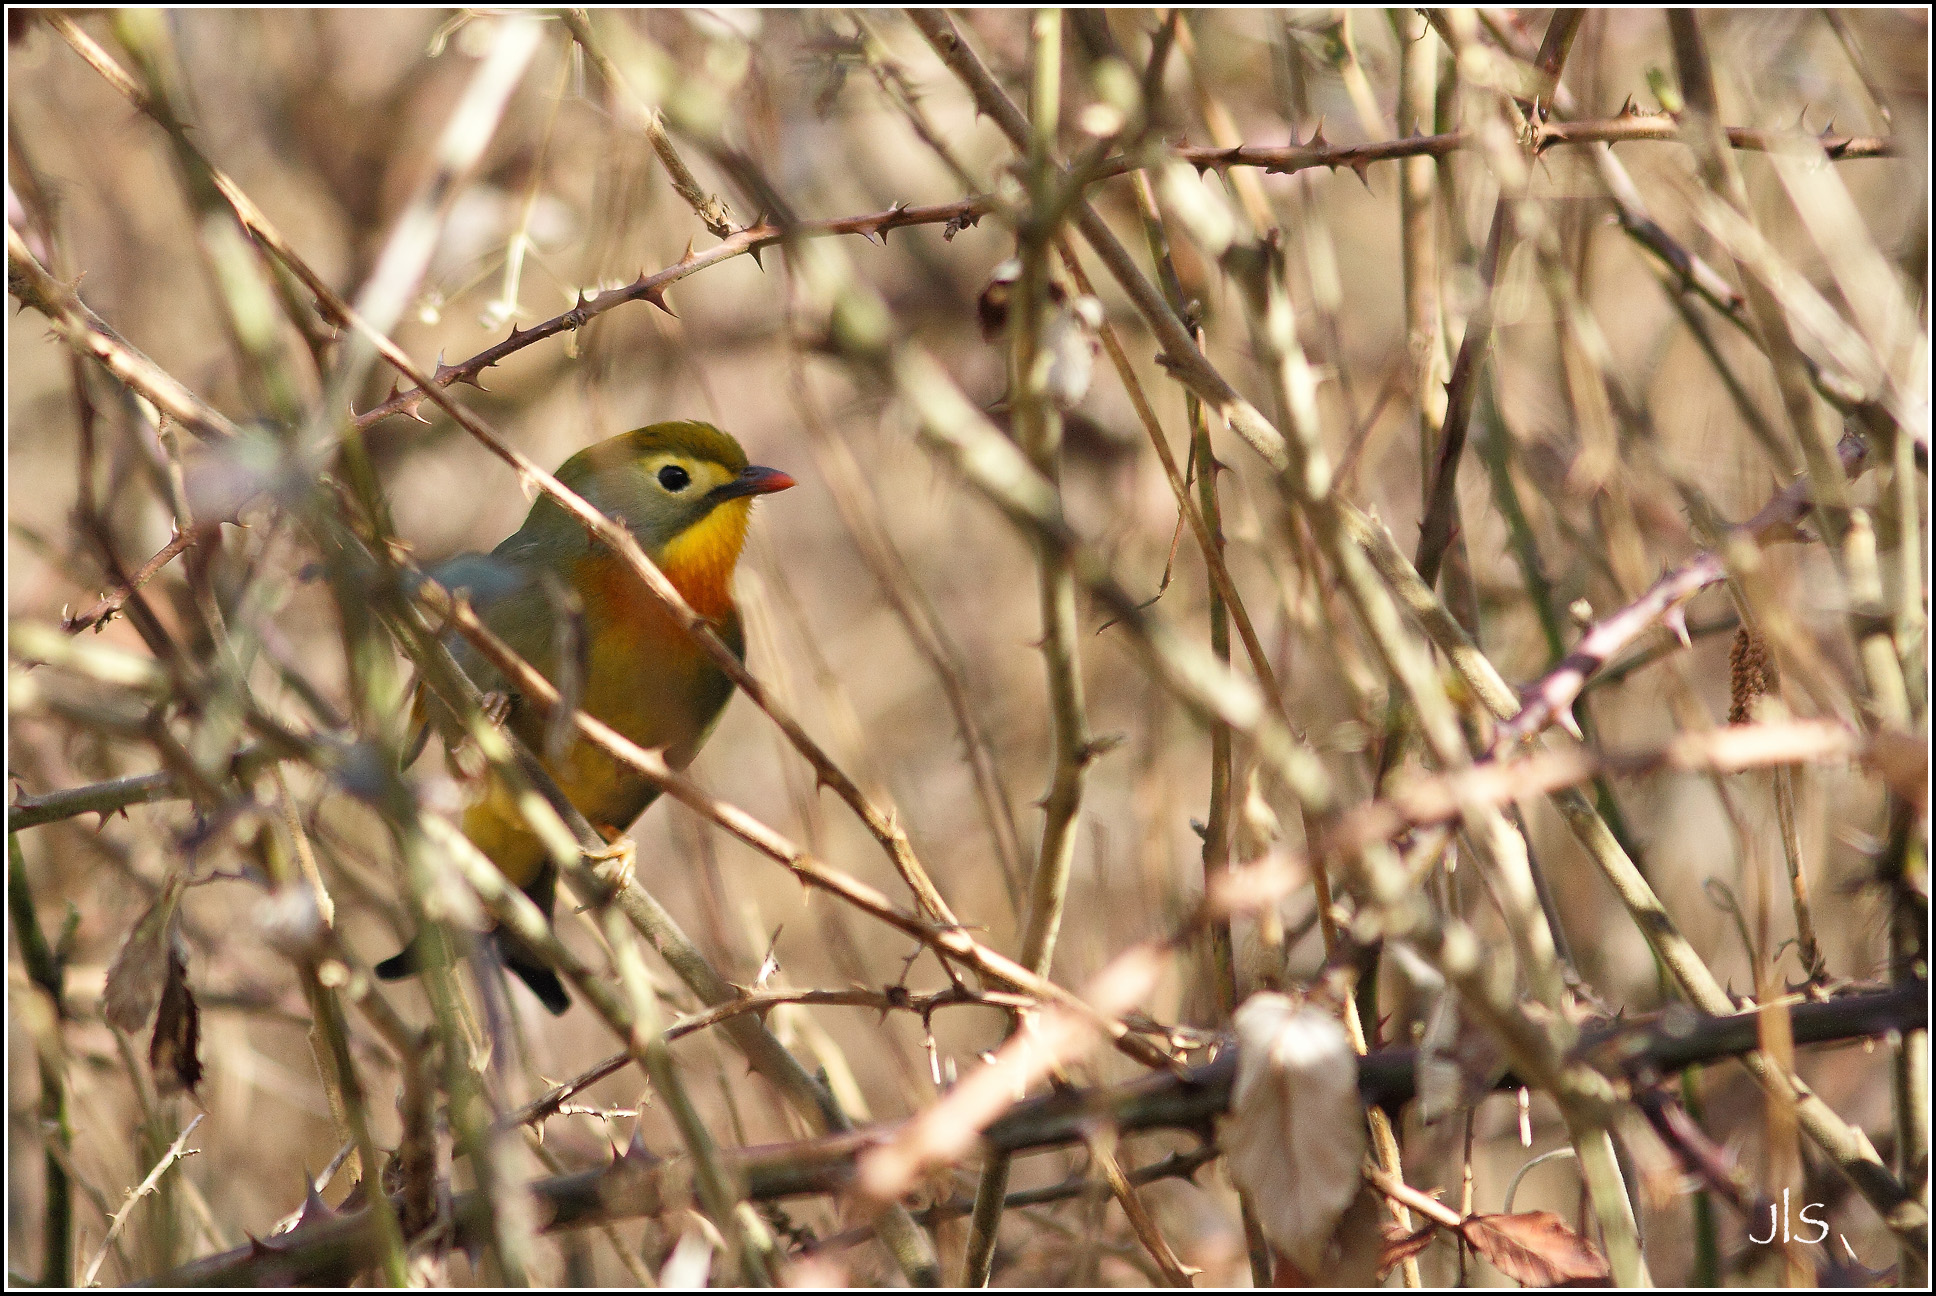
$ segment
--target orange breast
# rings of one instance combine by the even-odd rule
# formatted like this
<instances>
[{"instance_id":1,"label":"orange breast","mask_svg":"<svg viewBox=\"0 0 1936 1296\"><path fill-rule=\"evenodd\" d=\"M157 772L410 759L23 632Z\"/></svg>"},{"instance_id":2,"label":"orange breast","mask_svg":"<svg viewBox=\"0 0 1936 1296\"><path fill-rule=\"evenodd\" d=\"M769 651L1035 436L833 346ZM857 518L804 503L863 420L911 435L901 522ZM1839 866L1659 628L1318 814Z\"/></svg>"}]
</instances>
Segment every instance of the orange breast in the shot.
<instances>
[{"instance_id":1,"label":"orange breast","mask_svg":"<svg viewBox=\"0 0 1936 1296\"><path fill-rule=\"evenodd\" d=\"M732 610L731 586L734 569L743 547L750 518L751 499L741 498L727 501L666 545L658 558L662 570L694 609L711 620L722 621Z\"/></svg>"},{"instance_id":2,"label":"orange breast","mask_svg":"<svg viewBox=\"0 0 1936 1296\"><path fill-rule=\"evenodd\" d=\"M732 684L707 654L682 631L673 616L616 555L603 550L575 564L568 577L584 604L587 647L581 704L587 712L642 747L664 749L669 764L680 769L692 759L731 696ZM660 567L692 608L713 623L736 653L742 649L738 619L731 592L732 574L745 534L749 501L734 499L670 544L660 555ZM655 794L649 783L628 766L581 739L546 767L572 802L596 826L613 832L625 830ZM522 826L508 792L493 781L492 793L466 815L465 830L517 885L527 886L544 868L543 848Z\"/></svg>"}]
</instances>

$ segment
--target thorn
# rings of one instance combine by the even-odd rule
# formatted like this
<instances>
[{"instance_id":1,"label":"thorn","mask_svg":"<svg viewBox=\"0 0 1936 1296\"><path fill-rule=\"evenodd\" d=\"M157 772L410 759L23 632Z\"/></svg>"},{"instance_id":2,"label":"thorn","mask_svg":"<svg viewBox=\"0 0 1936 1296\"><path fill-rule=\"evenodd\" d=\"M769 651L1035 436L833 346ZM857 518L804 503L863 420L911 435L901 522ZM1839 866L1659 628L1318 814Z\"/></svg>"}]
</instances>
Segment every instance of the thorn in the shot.
<instances>
[{"instance_id":1,"label":"thorn","mask_svg":"<svg viewBox=\"0 0 1936 1296\"><path fill-rule=\"evenodd\" d=\"M694 259L694 241L690 239L682 255L680 263L683 264Z\"/></svg>"},{"instance_id":2,"label":"thorn","mask_svg":"<svg viewBox=\"0 0 1936 1296\"><path fill-rule=\"evenodd\" d=\"M667 304L663 289L655 288L644 293L643 295L647 301L656 306L670 316L677 318L676 313Z\"/></svg>"},{"instance_id":3,"label":"thorn","mask_svg":"<svg viewBox=\"0 0 1936 1296\"><path fill-rule=\"evenodd\" d=\"M1677 605L1666 612L1663 616L1663 623L1675 637L1683 648L1691 648L1691 638L1689 633L1684 605Z\"/></svg>"},{"instance_id":4,"label":"thorn","mask_svg":"<svg viewBox=\"0 0 1936 1296\"><path fill-rule=\"evenodd\" d=\"M305 1202L299 1214L296 1227L301 1228L311 1223L335 1218L336 1211L327 1204L316 1190L312 1179L305 1170L304 1176L305 1194Z\"/></svg>"},{"instance_id":5,"label":"thorn","mask_svg":"<svg viewBox=\"0 0 1936 1296\"><path fill-rule=\"evenodd\" d=\"M1567 733L1577 741L1584 742L1584 734L1577 719L1569 708L1556 708L1555 720Z\"/></svg>"},{"instance_id":6,"label":"thorn","mask_svg":"<svg viewBox=\"0 0 1936 1296\"><path fill-rule=\"evenodd\" d=\"M762 245L755 243L749 247L748 253L754 261L757 267L763 272Z\"/></svg>"},{"instance_id":7,"label":"thorn","mask_svg":"<svg viewBox=\"0 0 1936 1296\"><path fill-rule=\"evenodd\" d=\"M1802 108L1794 125L1791 129L1798 133L1806 131L1805 123L1808 107L1805 103Z\"/></svg>"},{"instance_id":8,"label":"thorn","mask_svg":"<svg viewBox=\"0 0 1936 1296\"><path fill-rule=\"evenodd\" d=\"M1307 147L1319 149L1328 147L1328 142L1325 138L1323 131L1324 119L1322 115L1312 135L1307 143Z\"/></svg>"},{"instance_id":9,"label":"thorn","mask_svg":"<svg viewBox=\"0 0 1936 1296\"><path fill-rule=\"evenodd\" d=\"M1349 164L1351 168L1355 172L1369 194L1371 192L1368 179L1368 161L1363 158Z\"/></svg>"},{"instance_id":10,"label":"thorn","mask_svg":"<svg viewBox=\"0 0 1936 1296\"><path fill-rule=\"evenodd\" d=\"M648 1166L658 1162L662 1159L648 1147L642 1136L642 1122L635 1122L633 1131L624 1153L624 1159Z\"/></svg>"}]
</instances>

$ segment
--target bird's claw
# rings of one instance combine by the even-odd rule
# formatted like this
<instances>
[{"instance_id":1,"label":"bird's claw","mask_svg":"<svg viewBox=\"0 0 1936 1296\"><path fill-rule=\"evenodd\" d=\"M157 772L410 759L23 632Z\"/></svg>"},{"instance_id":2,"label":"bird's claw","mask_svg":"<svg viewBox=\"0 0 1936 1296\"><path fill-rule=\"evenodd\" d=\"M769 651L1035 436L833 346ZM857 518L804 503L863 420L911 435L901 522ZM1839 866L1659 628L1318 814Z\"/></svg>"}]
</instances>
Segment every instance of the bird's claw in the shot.
<instances>
[{"instance_id":1,"label":"bird's claw","mask_svg":"<svg viewBox=\"0 0 1936 1296\"><path fill-rule=\"evenodd\" d=\"M636 845L630 837L621 834L612 836L607 846L600 848L588 848L582 851L586 860L599 874L608 874L611 880L621 886L629 884L633 878L636 862Z\"/></svg>"}]
</instances>

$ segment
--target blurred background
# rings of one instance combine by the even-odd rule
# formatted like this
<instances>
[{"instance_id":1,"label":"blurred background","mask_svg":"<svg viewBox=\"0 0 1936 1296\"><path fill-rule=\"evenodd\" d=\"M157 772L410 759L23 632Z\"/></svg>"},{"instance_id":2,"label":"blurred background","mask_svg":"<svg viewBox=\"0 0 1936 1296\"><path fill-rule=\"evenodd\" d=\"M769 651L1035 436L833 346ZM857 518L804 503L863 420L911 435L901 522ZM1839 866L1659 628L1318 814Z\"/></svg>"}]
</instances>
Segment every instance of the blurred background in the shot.
<instances>
[{"instance_id":1,"label":"blurred background","mask_svg":"<svg viewBox=\"0 0 1936 1296\"><path fill-rule=\"evenodd\" d=\"M1033 553L1025 539L931 459L910 413L806 342L784 253L731 259L514 355L458 397L530 458L553 468L582 446L657 419L704 418L801 483L762 501L739 572L751 667L882 804L891 804L942 891L996 949L1013 952L1021 926L941 677L906 632L850 519L875 517L950 642L1026 854L1052 767ZM196 1109L199 1149L124 1233L104 1279L118 1283L263 1234L297 1206L343 1141L315 1071L305 1004L291 969L265 942L236 844L166 801L23 831L15 840L50 933L75 914L65 1026L79 1253L100 1246L106 1217ZM1511 682L1536 678L1552 659L1513 535L1484 463L1497 456L1568 639L1700 548L1678 484L1691 483L1728 520L1741 520L1784 484L1730 391L1785 428L1771 372L1749 341L1697 303L1724 367L1690 330L1652 261L1619 227L1583 149L1551 148L1534 163L1530 192L1556 225L1570 279L1644 417L1647 451L1591 472L1554 309L1531 254L1513 256L1495 289L1496 345L1459 494L1481 644ZM320 273L346 297L364 283L487 41L493 20L440 11L176 11L166 18L198 142ZM553 22L481 162L454 202L430 272L395 339L419 362L455 361L714 241ZM212 295L165 136L34 17L9 12L9 223L52 238L47 264L131 344L238 422L263 414ZM903 17L889 12L657 11L608 15L726 89L728 136L806 218L948 202L966 192L909 125L859 52L857 22L879 35L924 109L984 188L1013 155ZM1396 165L1258 176L1289 246L1292 292L1343 489L1411 552L1422 500L1420 357L1432 340L1407 339ZM1894 136L1895 157L1839 162L1835 172L1927 330L1927 14L1919 10L1716 12L1702 15L1729 125ZM1209 742L1085 600L1080 647L1092 731L1119 741L1090 769L1055 980L1078 987L1116 951L1169 932L1201 895ZM1170 62L1158 134L1208 145L1199 93L1227 109L1242 139L1340 144L1432 130L1397 118L1398 44L1384 11L1201 11ZM879 987L902 978L912 944L819 897L770 862L662 801L634 829L640 876L733 980L772 987ZM1230 561L1300 730L1355 800L1372 794L1383 749L1385 682L1341 603L1284 538L1280 506L1256 456L1214 428ZM1738 994L1756 984L1743 936L1766 952L1793 935L1767 778L1614 780L1617 811L1637 858L1708 963ZM110 586L98 553L77 536L82 460L71 354L30 310L9 314L7 610L10 620L56 623ZM1205 576L1151 448L1112 370L1070 416L1067 506L1120 578L1191 636L1207 637ZM918 1017L845 1008L786 1009L769 1020L858 1119L893 1119L929 1104L943 1082L1000 1042L1004 1019L983 1007L936 1013L928 1038ZM895 317L985 407L1006 389L1006 345L978 333L975 298L1014 243L995 218L948 235L936 224L841 241ZM431 407L371 427L366 441L399 535L426 565L514 531L530 504L508 468ZM156 1096L138 1042L117 1042L98 1009L108 964L174 868L233 879L194 887L182 903L206 1072L195 1100ZM708 788L901 901L905 890L862 827L744 698L731 705L692 773ZM1797 780L1800 832L1829 966L1838 978L1886 975L1886 912L1865 855L1884 828L1877 781L1857 769L1813 768ZM282 594L250 606L283 677L265 667L262 697L290 716L286 674L342 709L346 659L333 605L299 536L258 505L226 533L216 585L274 571ZM1690 607L1692 648L1617 675L1587 695L1600 743L1615 750L1727 720L1732 605L1723 590ZM1544 803L1524 808L1582 976L1607 1011L1643 1013L1665 1002L1651 955ZM406 933L388 839L359 802L292 769L350 947L371 962ZM128 568L170 540L168 458L150 417L96 369L94 496ZM1145 1283L1147 1260L1115 1207L1075 1202L1015 1213L995 1281ZM1594 12L1572 48L1572 117L1658 107L1649 78L1673 77L1663 16ZM157 769L154 751L39 714L9 717L8 778L33 795ZM1451 155L1435 191L1440 298L1450 344L1482 292L1476 269L1497 187L1473 151ZM1248 1282L1235 1195L1220 1167L1144 1195L1201 1283ZM33 1041L9 1014L9 1266L34 1273L42 1218L41 1147ZM710 1125L727 1142L796 1138L799 1130L711 1032L675 1049ZM1767 576L1851 693L1861 675L1845 628L1845 594L1820 546L1779 546ZM545 1124L544 1152L564 1169L598 1164L632 1135L643 1085L626 1070ZM1480 1107L1471 1134L1478 1209L1498 1209L1508 1179L1566 1134L1542 1099L1521 1146L1518 1111L1501 1096ZM1652 1272L1671 1281L1692 1264L1686 1197L1667 1154L1637 1125L1630 1133ZM1183 291L1201 304L1209 355L1263 409L1239 299L1215 267L1173 230ZM1674 142L1617 147L1651 212L1675 239L1727 264L1691 214L1698 186L1692 153ZM516 1104L613 1050L583 1010L552 1020L514 991L528 1051ZM1840 1114L1874 1133L1890 1129L1888 1068L1863 1048L1807 1054L1800 1072ZM1736 153L1759 224L1794 268L1841 305L1816 247L1763 156ZM1314 976L1323 959L1308 886L1282 903L1282 966L1265 966L1250 923L1237 931L1241 988ZM1179 458L1187 436L1182 390L1155 363L1156 344L1097 263L1085 261ZM1710 1132L1754 1164L1762 1096L1736 1065L1704 1074ZM1808 1182L1865 1265L1894 1258L1881 1224L1832 1174ZM967 12L962 29L1022 98L1027 16ZM543 1281L625 1281L594 1235L545 1240ZM1404 1130L1413 1183L1458 1194L1456 1130ZM1154 1020L1217 1027L1191 960L1143 1008ZM1564 1165L1530 1174L1517 1207L1582 1214L1577 1174ZM158 619L186 643L196 634L180 562L147 589ZM359 1051L383 1144L393 1143L395 1076L380 1048ZM1095 54L1073 26L1065 43L1069 122L1092 101ZM893 1272L872 1242L827 1252L828 1274L884 1282ZM1129 180L1110 180L1093 201L1142 258ZM1301 846L1288 802L1261 788L1245 823ZM1407 985L1388 971L1382 1040L1406 1042L1415 1019ZM738 225L762 215L695 151L686 154ZM1016 1187L1080 1171L1079 1150L1023 1159ZM1103 21L1134 61L1156 17L1127 9ZM619 1226L651 1263L669 1235L656 1222ZM788 1204L795 1224L839 1232L823 1200ZM591 925L560 905L566 942L596 957ZM1535 46L1544 11L1493 15ZM1172 1136L1137 1141L1136 1165L1189 1145ZM677 1138L661 1111L636 1121L661 1151ZM1122 1057L1098 1056L1076 1078L1125 1078ZM1454 1281L1452 1249L1426 1256L1428 1281ZM913 963L916 990L944 985L931 958ZM101 640L146 652L124 617ZM526 240L514 298L505 297L513 240ZM1483 92L1442 96L1450 126ZM413 982L390 992L408 1012L424 1001ZM1727 1256L1742 1250L1737 1221L1722 1223Z\"/></svg>"}]
</instances>

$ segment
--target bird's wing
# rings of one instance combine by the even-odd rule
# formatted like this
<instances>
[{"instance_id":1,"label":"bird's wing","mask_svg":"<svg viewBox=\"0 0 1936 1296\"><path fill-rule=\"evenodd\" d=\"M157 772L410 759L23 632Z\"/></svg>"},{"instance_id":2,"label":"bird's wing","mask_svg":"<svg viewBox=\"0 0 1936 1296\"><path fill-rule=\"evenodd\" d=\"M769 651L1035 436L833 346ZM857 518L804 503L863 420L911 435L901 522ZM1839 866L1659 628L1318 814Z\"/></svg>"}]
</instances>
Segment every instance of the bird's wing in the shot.
<instances>
[{"instance_id":1,"label":"bird's wing","mask_svg":"<svg viewBox=\"0 0 1936 1296\"><path fill-rule=\"evenodd\" d=\"M435 575L452 591L463 591L480 620L513 651L549 676L552 672L554 613L539 575L527 566L496 555L466 554L440 565ZM467 640L453 633L449 641L454 658L485 693L510 691L502 674Z\"/></svg>"},{"instance_id":2,"label":"bird's wing","mask_svg":"<svg viewBox=\"0 0 1936 1296\"><path fill-rule=\"evenodd\" d=\"M466 598L481 621L510 648L548 677L555 678L557 614L538 574L524 564L496 555L469 553L452 558L431 569L430 575L451 591ZM468 640L454 630L445 636L445 643L456 663L486 697L496 694L507 697L515 713L518 697L502 673ZM413 704L413 719L420 729L412 745L413 754L421 749L429 721L428 706L434 704L428 689L420 687Z\"/></svg>"}]
</instances>

